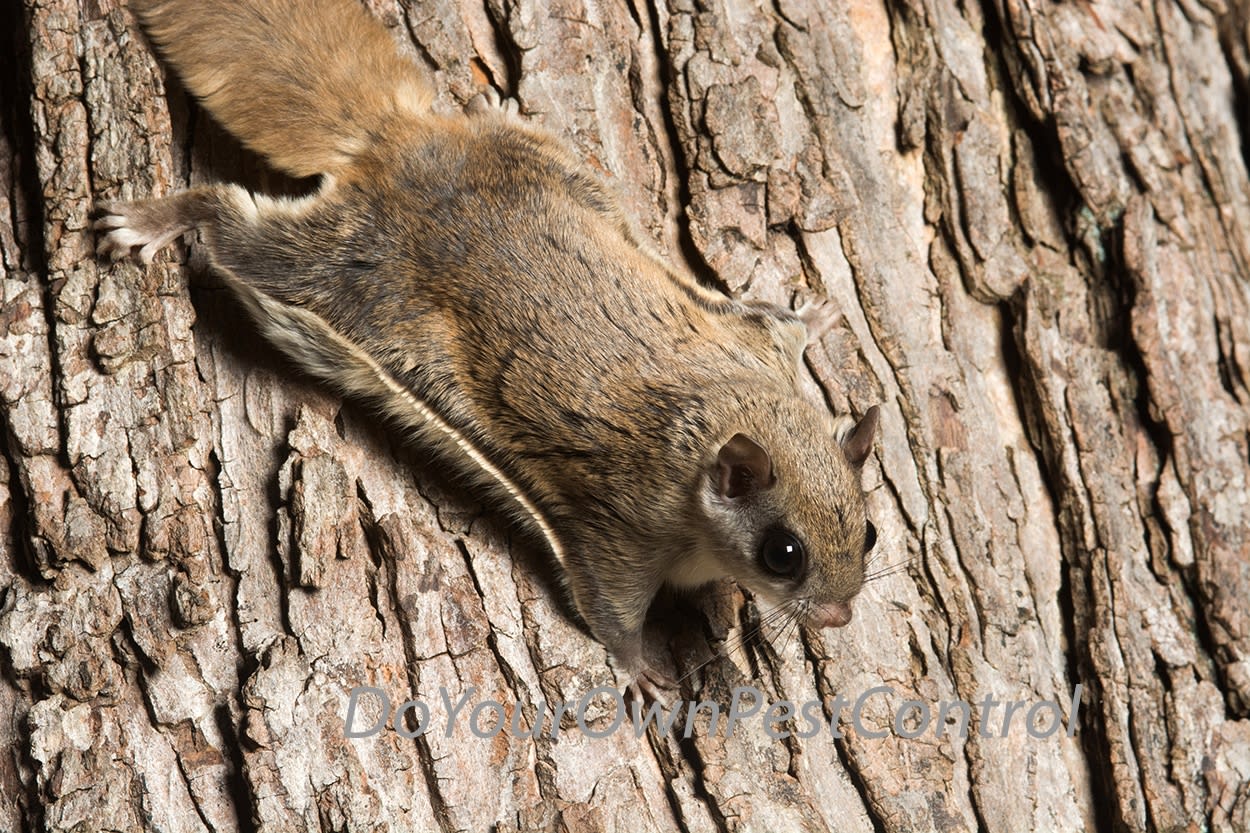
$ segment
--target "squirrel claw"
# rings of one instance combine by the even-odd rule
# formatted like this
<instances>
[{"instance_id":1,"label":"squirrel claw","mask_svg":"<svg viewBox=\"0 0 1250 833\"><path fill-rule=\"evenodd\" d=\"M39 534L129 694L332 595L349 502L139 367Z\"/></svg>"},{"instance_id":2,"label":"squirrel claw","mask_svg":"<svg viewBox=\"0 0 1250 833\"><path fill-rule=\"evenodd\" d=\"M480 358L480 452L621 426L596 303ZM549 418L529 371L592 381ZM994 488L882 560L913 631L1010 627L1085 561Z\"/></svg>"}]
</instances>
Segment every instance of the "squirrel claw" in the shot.
<instances>
[{"instance_id":1,"label":"squirrel claw","mask_svg":"<svg viewBox=\"0 0 1250 833\"><path fill-rule=\"evenodd\" d=\"M98 236L96 248L97 255L116 262L133 255L142 265L150 264L158 251L174 241L191 228L189 224L179 222L162 209L160 200L135 203L99 202L93 211L92 228Z\"/></svg>"},{"instance_id":2,"label":"squirrel claw","mask_svg":"<svg viewBox=\"0 0 1250 833\"><path fill-rule=\"evenodd\" d=\"M678 682L668 674L658 671L648 665L635 676L633 680L627 685L627 690L632 700L641 704L650 699L666 707L670 704L673 695L678 693Z\"/></svg>"},{"instance_id":3,"label":"squirrel claw","mask_svg":"<svg viewBox=\"0 0 1250 833\"><path fill-rule=\"evenodd\" d=\"M842 319L841 311L828 299L820 298L805 301L795 313L807 328L807 345L814 344L822 340Z\"/></svg>"},{"instance_id":4,"label":"squirrel claw","mask_svg":"<svg viewBox=\"0 0 1250 833\"><path fill-rule=\"evenodd\" d=\"M488 86L471 99L466 106L466 112L473 116L482 116L500 112L504 117L519 117L519 103L513 98L504 98L497 89L492 86Z\"/></svg>"}]
</instances>

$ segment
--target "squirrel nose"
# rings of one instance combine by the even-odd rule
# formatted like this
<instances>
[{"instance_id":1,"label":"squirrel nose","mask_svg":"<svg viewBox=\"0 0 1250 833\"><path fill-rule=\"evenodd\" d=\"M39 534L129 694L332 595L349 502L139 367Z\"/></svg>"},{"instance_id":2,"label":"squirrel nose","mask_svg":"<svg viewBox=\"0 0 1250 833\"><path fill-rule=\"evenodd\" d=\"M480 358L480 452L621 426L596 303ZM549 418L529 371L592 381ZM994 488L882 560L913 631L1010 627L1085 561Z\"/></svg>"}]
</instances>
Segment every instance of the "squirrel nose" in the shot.
<instances>
[{"instance_id":1,"label":"squirrel nose","mask_svg":"<svg viewBox=\"0 0 1250 833\"><path fill-rule=\"evenodd\" d=\"M809 620L812 624L822 628L831 627L842 627L848 624L852 618L852 609L849 602L835 602L814 607L809 614Z\"/></svg>"}]
</instances>

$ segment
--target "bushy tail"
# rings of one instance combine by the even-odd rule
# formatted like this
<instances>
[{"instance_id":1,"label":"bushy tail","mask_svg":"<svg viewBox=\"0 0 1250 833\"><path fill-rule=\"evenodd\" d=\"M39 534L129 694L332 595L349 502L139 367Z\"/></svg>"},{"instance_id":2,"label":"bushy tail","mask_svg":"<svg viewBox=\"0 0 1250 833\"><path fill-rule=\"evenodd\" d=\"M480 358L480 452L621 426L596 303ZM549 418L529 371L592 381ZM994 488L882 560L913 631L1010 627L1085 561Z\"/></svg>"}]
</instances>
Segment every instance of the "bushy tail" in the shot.
<instances>
[{"instance_id":1,"label":"bushy tail","mask_svg":"<svg viewBox=\"0 0 1250 833\"><path fill-rule=\"evenodd\" d=\"M418 118L427 112L432 95L420 69L399 53L389 32L355 0L133 0L132 6L150 36L189 89L230 132L278 168L298 177L334 172L348 164L366 144L367 138L397 118Z\"/></svg>"}]
</instances>

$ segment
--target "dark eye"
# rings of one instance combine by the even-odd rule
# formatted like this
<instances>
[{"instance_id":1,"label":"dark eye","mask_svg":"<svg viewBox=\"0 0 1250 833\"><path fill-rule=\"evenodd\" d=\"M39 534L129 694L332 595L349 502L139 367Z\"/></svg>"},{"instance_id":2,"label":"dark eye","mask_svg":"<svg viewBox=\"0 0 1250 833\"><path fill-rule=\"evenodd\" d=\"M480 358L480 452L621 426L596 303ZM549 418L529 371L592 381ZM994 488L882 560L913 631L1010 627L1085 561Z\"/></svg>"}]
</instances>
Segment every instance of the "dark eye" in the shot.
<instances>
[{"instance_id":1,"label":"dark eye","mask_svg":"<svg viewBox=\"0 0 1250 833\"><path fill-rule=\"evenodd\" d=\"M870 551L875 545L877 538L875 526L871 521L868 521L866 527L864 551L866 553Z\"/></svg>"},{"instance_id":2,"label":"dark eye","mask_svg":"<svg viewBox=\"0 0 1250 833\"><path fill-rule=\"evenodd\" d=\"M794 535L784 529L774 529L766 533L760 547L759 560L764 569L777 576L787 578L797 578L803 571L805 564L805 553L802 545Z\"/></svg>"}]
</instances>

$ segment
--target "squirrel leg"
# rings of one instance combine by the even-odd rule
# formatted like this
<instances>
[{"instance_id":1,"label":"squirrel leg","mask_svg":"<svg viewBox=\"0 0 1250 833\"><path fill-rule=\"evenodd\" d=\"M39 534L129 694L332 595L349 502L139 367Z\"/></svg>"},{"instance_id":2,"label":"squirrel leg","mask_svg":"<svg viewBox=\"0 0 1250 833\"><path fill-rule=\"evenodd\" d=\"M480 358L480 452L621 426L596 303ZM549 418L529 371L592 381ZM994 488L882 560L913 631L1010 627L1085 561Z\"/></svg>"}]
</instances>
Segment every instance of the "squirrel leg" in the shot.
<instances>
[{"instance_id":1,"label":"squirrel leg","mask_svg":"<svg viewBox=\"0 0 1250 833\"><path fill-rule=\"evenodd\" d=\"M93 209L93 227L97 233L97 254L115 261L132 256L147 265L157 252L187 232L194 230L203 231L214 259L232 249L255 249L257 243L282 236L281 222L305 212L318 200L317 195L294 201L254 197L242 187L235 185L216 185L191 189L166 197L126 202L101 200Z\"/></svg>"},{"instance_id":2,"label":"squirrel leg","mask_svg":"<svg viewBox=\"0 0 1250 833\"><path fill-rule=\"evenodd\" d=\"M150 263L157 252L210 217L213 213L211 193L218 189L206 188L183 192L170 197L126 202L103 201L96 204L93 213L93 227L98 235L96 254L117 261L132 255L144 264Z\"/></svg>"},{"instance_id":3,"label":"squirrel leg","mask_svg":"<svg viewBox=\"0 0 1250 833\"><path fill-rule=\"evenodd\" d=\"M332 192L323 190L298 199L273 198L252 194L238 185L218 185L196 188L163 198L124 202L100 202L95 206L93 226L97 233L97 254L115 261L132 255L146 265L159 250L190 230L200 231L214 267L250 290L264 292L286 303L298 303L326 280L317 270L331 267L332 256L343 251L346 245Z\"/></svg>"},{"instance_id":4,"label":"squirrel leg","mask_svg":"<svg viewBox=\"0 0 1250 833\"><path fill-rule=\"evenodd\" d=\"M169 197L129 202L100 202L94 211L98 254L117 260L133 255L146 264L163 247L190 230L201 231L213 264L240 301L253 313L262 330L277 347L310 372L354 392L384 398L389 389L379 382L375 366L305 303L316 294L312 287L330 282L316 271L318 261L342 247L332 233L310 234L301 231L301 221L326 218L329 209L320 193L298 200L282 200L252 195L237 185L218 185L189 190Z\"/></svg>"},{"instance_id":5,"label":"squirrel leg","mask_svg":"<svg viewBox=\"0 0 1250 833\"><path fill-rule=\"evenodd\" d=\"M677 681L648 662L644 654L642 641L643 627L647 612L661 583L660 576L648 582L639 571L631 571L631 581L615 580L610 576L602 575L605 565L617 560L603 556L596 565L575 565L566 571L575 606L597 639L608 649L613 667L633 698L640 701L648 697L664 703L678 688Z\"/></svg>"}]
</instances>

